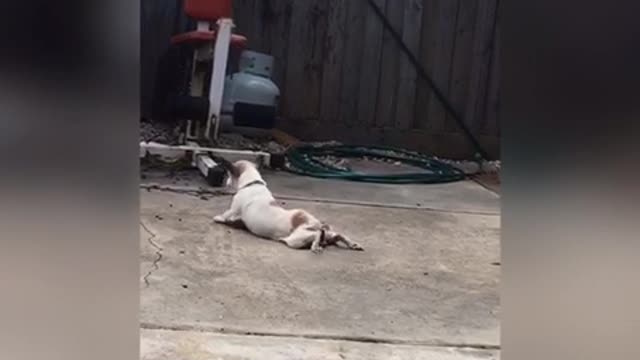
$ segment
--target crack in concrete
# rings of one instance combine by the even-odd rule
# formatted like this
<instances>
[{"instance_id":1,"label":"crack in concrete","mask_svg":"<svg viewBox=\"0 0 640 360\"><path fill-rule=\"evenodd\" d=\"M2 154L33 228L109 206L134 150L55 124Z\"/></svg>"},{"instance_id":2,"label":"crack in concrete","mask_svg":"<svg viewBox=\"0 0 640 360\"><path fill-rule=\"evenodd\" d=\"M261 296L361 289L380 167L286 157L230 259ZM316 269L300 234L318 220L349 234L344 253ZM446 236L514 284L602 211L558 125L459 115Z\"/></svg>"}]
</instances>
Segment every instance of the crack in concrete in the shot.
<instances>
[{"instance_id":1,"label":"crack in concrete","mask_svg":"<svg viewBox=\"0 0 640 360\"><path fill-rule=\"evenodd\" d=\"M452 343L438 340L424 341L415 341L399 339L380 338L376 337L320 334L312 334L265 332L254 331L224 327L213 327L182 325L167 326L141 322L140 327L145 330L179 331L188 331L204 333L223 334L246 336L278 337L289 338L298 338L316 340L348 341L352 342L371 343L395 345L408 345L449 348L481 350L501 350L500 345L469 343Z\"/></svg>"},{"instance_id":2,"label":"crack in concrete","mask_svg":"<svg viewBox=\"0 0 640 360\"><path fill-rule=\"evenodd\" d=\"M163 255L162 254L163 248L153 241L154 238L156 238L156 234L149 230L149 228L143 223L145 222L140 221L140 224L150 236L147 241L150 245L156 249L156 258L153 262L152 267L143 278L143 279L147 288L150 284L148 280L149 276L151 276L153 272L159 270L159 263L162 259Z\"/></svg>"}]
</instances>

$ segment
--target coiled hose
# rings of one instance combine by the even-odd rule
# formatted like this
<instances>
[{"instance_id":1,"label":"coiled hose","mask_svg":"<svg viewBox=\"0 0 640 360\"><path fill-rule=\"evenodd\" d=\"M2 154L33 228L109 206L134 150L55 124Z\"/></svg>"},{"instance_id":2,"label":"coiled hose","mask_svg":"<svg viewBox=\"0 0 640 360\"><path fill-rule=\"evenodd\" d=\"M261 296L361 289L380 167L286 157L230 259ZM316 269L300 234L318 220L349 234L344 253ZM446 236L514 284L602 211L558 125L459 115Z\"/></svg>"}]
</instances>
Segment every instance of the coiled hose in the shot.
<instances>
[{"instance_id":1,"label":"coiled hose","mask_svg":"<svg viewBox=\"0 0 640 360\"><path fill-rule=\"evenodd\" d=\"M303 145L290 148L286 154L288 162L286 169L291 172L296 174L320 178L339 179L364 182L392 184L423 184L444 183L458 181L465 178L465 174L460 170L423 154L395 148L375 146L327 145L318 146L310 145ZM339 158L370 158L395 162L399 162L403 164L424 169L424 172L417 172L394 174L372 174L360 173L328 164L318 159L329 156Z\"/></svg>"}]
</instances>

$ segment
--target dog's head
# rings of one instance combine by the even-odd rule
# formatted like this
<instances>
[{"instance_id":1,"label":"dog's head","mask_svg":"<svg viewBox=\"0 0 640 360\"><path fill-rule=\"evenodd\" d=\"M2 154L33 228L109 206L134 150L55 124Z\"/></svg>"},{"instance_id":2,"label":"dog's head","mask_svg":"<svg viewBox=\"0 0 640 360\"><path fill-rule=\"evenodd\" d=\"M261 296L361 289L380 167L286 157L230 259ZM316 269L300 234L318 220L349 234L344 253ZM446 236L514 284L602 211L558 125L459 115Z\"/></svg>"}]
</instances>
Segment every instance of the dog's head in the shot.
<instances>
[{"instance_id":1,"label":"dog's head","mask_svg":"<svg viewBox=\"0 0 640 360\"><path fill-rule=\"evenodd\" d=\"M258 180L265 183L257 169L257 167L253 162L245 160L240 160L233 163L221 157L215 157L214 160L220 164L227 172L228 176L226 181L226 185L231 187L236 190L243 188L246 185Z\"/></svg>"}]
</instances>

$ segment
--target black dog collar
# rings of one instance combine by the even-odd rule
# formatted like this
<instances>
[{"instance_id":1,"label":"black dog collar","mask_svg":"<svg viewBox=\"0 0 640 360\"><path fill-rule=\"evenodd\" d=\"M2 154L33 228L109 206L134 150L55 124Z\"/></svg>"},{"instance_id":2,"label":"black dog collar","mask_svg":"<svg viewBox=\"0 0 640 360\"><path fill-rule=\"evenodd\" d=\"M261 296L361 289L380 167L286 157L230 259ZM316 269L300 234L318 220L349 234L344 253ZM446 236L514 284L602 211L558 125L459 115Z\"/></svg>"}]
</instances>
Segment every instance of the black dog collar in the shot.
<instances>
[{"instance_id":1,"label":"black dog collar","mask_svg":"<svg viewBox=\"0 0 640 360\"><path fill-rule=\"evenodd\" d=\"M261 185L266 186L266 183L262 180L255 180L245 185L239 189L239 190L247 188L254 185Z\"/></svg>"}]
</instances>

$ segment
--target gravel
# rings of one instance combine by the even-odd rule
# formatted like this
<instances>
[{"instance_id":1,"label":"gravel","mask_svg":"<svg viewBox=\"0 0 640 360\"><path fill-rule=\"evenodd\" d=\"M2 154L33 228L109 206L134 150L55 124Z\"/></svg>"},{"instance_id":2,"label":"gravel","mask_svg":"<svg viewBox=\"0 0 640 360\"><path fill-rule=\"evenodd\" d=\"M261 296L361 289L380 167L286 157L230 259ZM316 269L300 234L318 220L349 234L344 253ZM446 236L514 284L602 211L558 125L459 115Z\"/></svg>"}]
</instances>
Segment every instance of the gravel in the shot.
<instances>
[{"instance_id":1,"label":"gravel","mask_svg":"<svg viewBox=\"0 0 640 360\"><path fill-rule=\"evenodd\" d=\"M140 141L148 142L152 141L163 144L170 145L177 145L179 142L179 128L167 124L161 123L154 123L144 120L140 122Z\"/></svg>"},{"instance_id":2,"label":"gravel","mask_svg":"<svg viewBox=\"0 0 640 360\"><path fill-rule=\"evenodd\" d=\"M434 157L435 159L439 161L457 168L463 171L466 175L485 174L495 174L500 172L501 162L500 160L492 161L483 161L481 164L475 161L463 160L461 161L445 159Z\"/></svg>"},{"instance_id":3,"label":"gravel","mask_svg":"<svg viewBox=\"0 0 640 360\"><path fill-rule=\"evenodd\" d=\"M216 147L228 149L248 150L257 151L262 151L274 154L284 153L287 148L268 137L262 138L249 138L239 134L229 133L224 133L219 136ZM167 124L145 121L141 121L140 126L140 141L148 142L151 141L167 145L179 145L179 139L180 129Z\"/></svg>"},{"instance_id":4,"label":"gravel","mask_svg":"<svg viewBox=\"0 0 640 360\"><path fill-rule=\"evenodd\" d=\"M273 154L281 154L286 151L286 147L267 137L263 138L249 138L239 134L229 133L225 133L219 135L219 137L216 146L222 148L244 150L261 151Z\"/></svg>"}]
</instances>

